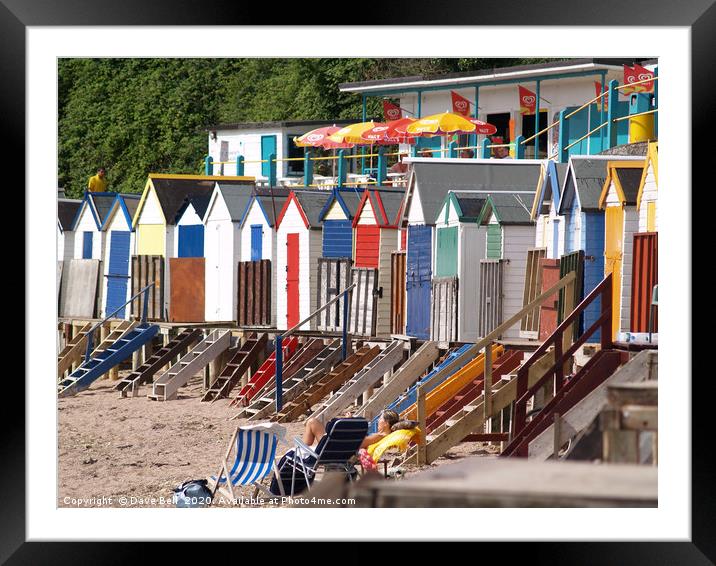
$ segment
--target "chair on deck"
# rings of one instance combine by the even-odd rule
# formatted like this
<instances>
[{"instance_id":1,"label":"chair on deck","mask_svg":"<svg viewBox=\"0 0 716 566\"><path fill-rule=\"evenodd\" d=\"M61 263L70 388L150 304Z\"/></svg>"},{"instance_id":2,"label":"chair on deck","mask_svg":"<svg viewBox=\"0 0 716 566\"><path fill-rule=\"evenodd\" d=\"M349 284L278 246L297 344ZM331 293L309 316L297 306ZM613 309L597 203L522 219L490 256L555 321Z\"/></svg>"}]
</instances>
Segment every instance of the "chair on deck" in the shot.
<instances>
[{"instance_id":1,"label":"chair on deck","mask_svg":"<svg viewBox=\"0 0 716 566\"><path fill-rule=\"evenodd\" d=\"M269 495L274 495L264 486L259 483L273 471L276 472L275 456L278 443L285 438L285 428L275 423L237 427L232 436L217 475L211 477L209 482L212 499L218 491L232 500L236 499L234 491L234 486L253 486ZM280 490L279 495L286 495Z\"/></svg>"},{"instance_id":2,"label":"chair on deck","mask_svg":"<svg viewBox=\"0 0 716 566\"><path fill-rule=\"evenodd\" d=\"M278 465L278 470L272 480L270 490L272 494L277 495L280 490L292 496L310 488L318 470L322 468L326 471L337 471L345 474L349 480L357 473L351 459L357 453L368 431L368 421L363 418L334 418L326 424L326 434L322 437L314 450L303 443L300 438L295 438L295 448L284 455Z\"/></svg>"}]
</instances>

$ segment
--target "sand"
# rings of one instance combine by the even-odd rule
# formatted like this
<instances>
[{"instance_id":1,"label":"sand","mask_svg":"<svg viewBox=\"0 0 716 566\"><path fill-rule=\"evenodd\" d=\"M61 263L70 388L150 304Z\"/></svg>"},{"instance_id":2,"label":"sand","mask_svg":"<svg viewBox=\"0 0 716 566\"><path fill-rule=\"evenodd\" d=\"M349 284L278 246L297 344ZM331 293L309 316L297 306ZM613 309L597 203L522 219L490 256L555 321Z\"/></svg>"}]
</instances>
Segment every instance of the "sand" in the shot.
<instances>
[{"instance_id":1,"label":"sand","mask_svg":"<svg viewBox=\"0 0 716 566\"><path fill-rule=\"evenodd\" d=\"M120 398L114 387L116 382L105 379L97 381L87 390L73 397L58 399L58 452L59 458L58 507L172 507L172 490L186 480L206 478L216 473L234 428L245 420L227 420L238 411L229 405L231 399L223 399L213 403L201 402L202 380L198 377L180 390L178 400L163 402L149 400L146 396L152 386L143 386L137 398ZM463 443L426 468L442 465L472 455L491 455L495 451L481 443ZM288 440L302 434L303 422L286 424ZM403 478L421 472L418 468L405 468ZM248 498L253 492L253 488L245 488L238 492Z\"/></svg>"}]
</instances>

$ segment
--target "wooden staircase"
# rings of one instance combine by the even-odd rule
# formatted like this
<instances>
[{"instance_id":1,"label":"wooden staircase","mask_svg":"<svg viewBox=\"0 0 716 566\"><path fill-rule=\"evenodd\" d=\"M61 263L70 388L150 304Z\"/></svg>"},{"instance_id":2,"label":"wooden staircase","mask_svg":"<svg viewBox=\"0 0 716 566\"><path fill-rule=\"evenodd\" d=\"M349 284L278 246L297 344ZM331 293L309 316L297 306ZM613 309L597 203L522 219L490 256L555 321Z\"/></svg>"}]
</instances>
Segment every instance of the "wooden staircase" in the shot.
<instances>
[{"instance_id":1,"label":"wooden staircase","mask_svg":"<svg viewBox=\"0 0 716 566\"><path fill-rule=\"evenodd\" d=\"M106 340L80 366L58 384L58 396L63 397L73 395L88 388L93 382L126 359L158 333L159 329L157 325L145 323L139 325L132 323L129 329L119 335L111 344Z\"/></svg>"},{"instance_id":2,"label":"wooden staircase","mask_svg":"<svg viewBox=\"0 0 716 566\"><path fill-rule=\"evenodd\" d=\"M175 364L162 374L154 381L152 393L148 395L148 399L164 401L176 399L178 389L183 386L195 375L203 369L230 346L230 331L213 330L209 335L186 354Z\"/></svg>"},{"instance_id":3,"label":"wooden staircase","mask_svg":"<svg viewBox=\"0 0 716 566\"><path fill-rule=\"evenodd\" d=\"M323 376L316 382L283 407L282 411L273 417L272 420L282 423L290 422L307 412L317 403L329 394L338 389L379 354L380 350L378 346L371 348L364 346L347 358L329 373Z\"/></svg>"},{"instance_id":4,"label":"wooden staircase","mask_svg":"<svg viewBox=\"0 0 716 566\"><path fill-rule=\"evenodd\" d=\"M337 416L364 392L388 372L403 361L405 348L403 340L394 340L371 361L367 364L350 379L315 412L312 416L324 423Z\"/></svg>"},{"instance_id":5,"label":"wooden staircase","mask_svg":"<svg viewBox=\"0 0 716 566\"><path fill-rule=\"evenodd\" d=\"M218 399L227 397L233 388L240 382L241 378L266 350L266 346L269 336L265 333L260 334L252 333L238 349L202 397L201 401L209 401L213 402Z\"/></svg>"},{"instance_id":6,"label":"wooden staircase","mask_svg":"<svg viewBox=\"0 0 716 566\"><path fill-rule=\"evenodd\" d=\"M202 331L198 329L185 329L176 336L160 349L155 352L140 366L116 385L114 389L120 392L120 397L137 396L141 385L151 383L153 376L163 367L170 363L187 350L193 347L202 338Z\"/></svg>"},{"instance_id":7,"label":"wooden staircase","mask_svg":"<svg viewBox=\"0 0 716 566\"><path fill-rule=\"evenodd\" d=\"M250 378L247 384L242 387L237 396L230 404L247 406L255 394L263 388L275 376L276 368L276 354L274 349L269 357ZM298 345L298 338L295 336L291 336L282 344L283 358L284 362L289 362L295 351Z\"/></svg>"},{"instance_id":8,"label":"wooden staircase","mask_svg":"<svg viewBox=\"0 0 716 566\"><path fill-rule=\"evenodd\" d=\"M323 375L327 373L340 358L341 352L340 340L335 340L302 363L296 360L295 370L292 369L290 377L283 379L282 399L284 403L290 402L314 383ZM266 418L273 413L276 400L276 390L275 387L256 398L252 404L234 418L247 417L249 421L257 421ZM300 358L306 357L306 352ZM312 347L309 351L315 351Z\"/></svg>"},{"instance_id":9,"label":"wooden staircase","mask_svg":"<svg viewBox=\"0 0 716 566\"><path fill-rule=\"evenodd\" d=\"M92 323L86 323L79 331L65 346L58 356L58 369L57 371L58 379L62 378L68 370L70 370L75 363L79 363L82 359L87 345L87 333L92 327Z\"/></svg>"}]
</instances>

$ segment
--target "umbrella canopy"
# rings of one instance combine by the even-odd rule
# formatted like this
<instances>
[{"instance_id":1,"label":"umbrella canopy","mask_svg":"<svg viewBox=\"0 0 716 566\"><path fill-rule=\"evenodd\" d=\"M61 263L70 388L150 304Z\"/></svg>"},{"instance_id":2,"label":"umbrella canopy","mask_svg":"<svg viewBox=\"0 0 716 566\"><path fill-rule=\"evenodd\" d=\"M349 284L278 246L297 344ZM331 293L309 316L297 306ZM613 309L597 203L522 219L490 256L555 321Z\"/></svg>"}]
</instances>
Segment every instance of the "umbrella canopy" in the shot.
<instances>
[{"instance_id":1,"label":"umbrella canopy","mask_svg":"<svg viewBox=\"0 0 716 566\"><path fill-rule=\"evenodd\" d=\"M495 134L497 130L496 126L482 121L475 118L469 118L467 119L476 126L476 130L471 133L478 134L491 135Z\"/></svg>"},{"instance_id":2,"label":"umbrella canopy","mask_svg":"<svg viewBox=\"0 0 716 566\"><path fill-rule=\"evenodd\" d=\"M477 128L477 126L469 120L457 114L446 112L437 114L421 118L410 124L404 129L409 135L428 136L432 136L443 135L452 133L465 134L474 133Z\"/></svg>"},{"instance_id":3,"label":"umbrella canopy","mask_svg":"<svg viewBox=\"0 0 716 566\"><path fill-rule=\"evenodd\" d=\"M331 134L328 138L330 140L337 143L345 143L367 145L375 142L366 140L362 136L363 132L375 127L376 123L372 121L348 125Z\"/></svg>"},{"instance_id":4,"label":"umbrella canopy","mask_svg":"<svg viewBox=\"0 0 716 566\"><path fill-rule=\"evenodd\" d=\"M294 137L294 143L299 147L321 147L325 149L332 149L351 148L354 144L346 143L337 143L328 137L342 129L334 125L320 128L312 130L298 137Z\"/></svg>"},{"instance_id":5,"label":"umbrella canopy","mask_svg":"<svg viewBox=\"0 0 716 566\"><path fill-rule=\"evenodd\" d=\"M384 123L377 123L374 127L362 132L361 137L368 142L375 143L382 145L411 144L415 143L415 138L408 135L404 132L397 131L393 126L394 122L403 122L405 119ZM413 119L407 119L412 123Z\"/></svg>"}]
</instances>

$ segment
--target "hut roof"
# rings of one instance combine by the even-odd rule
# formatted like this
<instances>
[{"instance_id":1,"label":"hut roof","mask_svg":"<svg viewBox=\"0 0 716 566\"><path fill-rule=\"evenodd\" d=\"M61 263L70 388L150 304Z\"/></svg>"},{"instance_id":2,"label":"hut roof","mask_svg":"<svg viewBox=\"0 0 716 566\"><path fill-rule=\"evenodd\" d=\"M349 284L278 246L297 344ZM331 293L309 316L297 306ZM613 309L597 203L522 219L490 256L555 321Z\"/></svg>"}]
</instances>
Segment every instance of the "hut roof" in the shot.
<instances>
[{"instance_id":1,"label":"hut roof","mask_svg":"<svg viewBox=\"0 0 716 566\"><path fill-rule=\"evenodd\" d=\"M538 215L544 213L543 206L550 201L554 201L555 207L558 209L562 195L562 189L568 166L568 163L557 163L552 160L548 161L542 177L537 187L536 197L531 212L533 219L536 219Z\"/></svg>"},{"instance_id":2,"label":"hut roof","mask_svg":"<svg viewBox=\"0 0 716 566\"><path fill-rule=\"evenodd\" d=\"M280 226L282 220L291 202L295 202L307 228L316 228L320 227L320 217L327 199L331 198L332 192L320 190L293 190L289 195L280 212L276 223L276 227Z\"/></svg>"},{"instance_id":3,"label":"hut roof","mask_svg":"<svg viewBox=\"0 0 716 566\"><path fill-rule=\"evenodd\" d=\"M258 202L266 218L268 224L273 227L275 224L275 216L279 214L286 202L288 195L284 193L284 194L272 197L270 196L255 196L255 198ZM247 208L247 214L248 212L248 206Z\"/></svg>"},{"instance_id":4,"label":"hut roof","mask_svg":"<svg viewBox=\"0 0 716 566\"><path fill-rule=\"evenodd\" d=\"M58 199L58 218L60 226L63 231L71 231L73 228L74 220L83 201L79 199Z\"/></svg>"},{"instance_id":5,"label":"hut roof","mask_svg":"<svg viewBox=\"0 0 716 566\"><path fill-rule=\"evenodd\" d=\"M92 203L94 209L96 213L96 219L100 227L104 222L114 203L118 193L108 192L98 192L94 193L88 192L87 194Z\"/></svg>"},{"instance_id":6,"label":"hut roof","mask_svg":"<svg viewBox=\"0 0 716 566\"><path fill-rule=\"evenodd\" d=\"M529 207L534 198L534 194L510 193L500 192L489 194L483 207L478 222L481 223L489 221L490 213L494 212L498 222L502 225L529 225L533 224Z\"/></svg>"},{"instance_id":7,"label":"hut roof","mask_svg":"<svg viewBox=\"0 0 716 566\"><path fill-rule=\"evenodd\" d=\"M479 159L445 160L427 159L423 161L412 161L412 170L409 183L409 194L407 198L411 198L417 182L425 223L432 224L448 192L483 191L493 192L514 191L535 191L543 164L537 161L499 160Z\"/></svg>"},{"instance_id":8,"label":"hut roof","mask_svg":"<svg viewBox=\"0 0 716 566\"><path fill-rule=\"evenodd\" d=\"M461 222L476 222L479 217L483 207L487 199L487 195L479 193L467 193L450 191L446 196L438 214L442 211L449 202L452 202L455 208ZM446 209L444 218L447 222L448 212ZM435 222L438 223L440 219L436 217Z\"/></svg>"},{"instance_id":9,"label":"hut roof","mask_svg":"<svg viewBox=\"0 0 716 566\"><path fill-rule=\"evenodd\" d=\"M334 201L337 201L343 210L349 220L353 220L363 195L363 191L356 188L335 188L333 192L332 196L326 201L323 208L320 213L320 219L323 220Z\"/></svg>"},{"instance_id":10,"label":"hut roof","mask_svg":"<svg viewBox=\"0 0 716 566\"><path fill-rule=\"evenodd\" d=\"M376 220L379 226L390 228L397 228L399 225L405 191L402 189L372 188L365 190L353 220L355 226L367 199L370 200Z\"/></svg>"},{"instance_id":11,"label":"hut roof","mask_svg":"<svg viewBox=\"0 0 716 566\"><path fill-rule=\"evenodd\" d=\"M108 213L105 216L102 222L101 229L105 231L112 217L116 210L121 211L124 215L128 226L132 227L132 220L140 203L141 195L135 194L126 194L117 193Z\"/></svg>"},{"instance_id":12,"label":"hut roof","mask_svg":"<svg viewBox=\"0 0 716 566\"><path fill-rule=\"evenodd\" d=\"M605 180L599 200L599 207L603 209L610 188L613 182L616 191L622 203L626 205L636 205L638 192L645 163L644 160L630 161L620 161L610 161L607 165L607 177Z\"/></svg>"},{"instance_id":13,"label":"hut roof","mask_svg":"<svg viewBox=\"0 0 716 566\"><path fill-rule=\"evenodd\" d=\"M651 165L656 185L658 191L658 142L651 142L649 145L647 156L644 166L642 177L640 181L639 190L637 196L637 208L639 210L646 180L649 167Z\"/></svg>"},{"instance_id":14,"label":"hut roof","mask_svg":"<svg viewBox=\"0 0 716 566\"><path fill-rule=\"evenodd\" d=\"M216 194L220 193L227 207L232 222L240 222L243 218L249 204L253 196L252 187L245 184L227 183L222 181L216 183ZM208 214L209 210L208 207L206 213Z\"/></svg>"}]
</instances>

